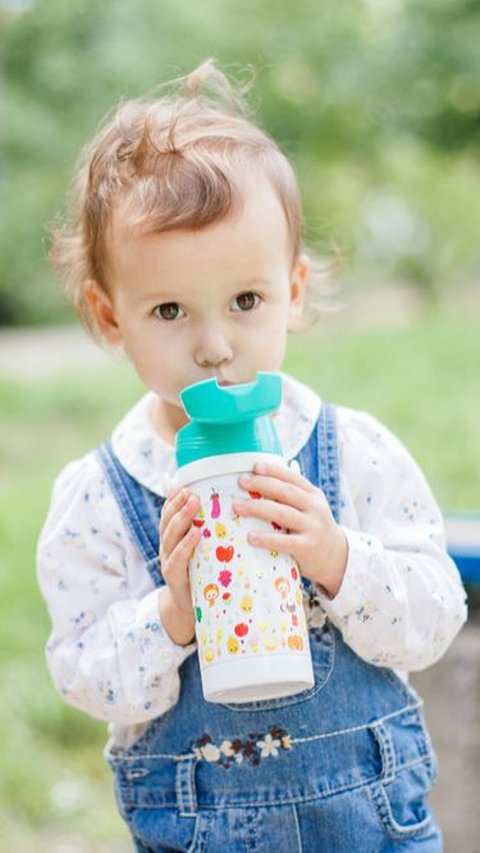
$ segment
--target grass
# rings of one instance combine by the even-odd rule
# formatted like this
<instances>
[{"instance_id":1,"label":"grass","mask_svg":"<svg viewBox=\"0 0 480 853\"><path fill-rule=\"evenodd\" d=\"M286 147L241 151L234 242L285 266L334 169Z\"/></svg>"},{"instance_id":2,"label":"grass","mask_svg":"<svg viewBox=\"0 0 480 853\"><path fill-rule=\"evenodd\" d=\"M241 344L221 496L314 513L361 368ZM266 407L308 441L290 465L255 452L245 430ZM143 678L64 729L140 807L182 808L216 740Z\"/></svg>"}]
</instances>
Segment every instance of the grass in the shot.
<instances>
[{"instance_id":1,"label":"grass","mask_svg":"<svg viewBox=\"0 0 480 853\"><path fill-rule=\"evenodd\" d=\"M142 391L127 365L115 363L110 367L33 383L0 380L0 615L0 725L4 735L0 749L0 830L1 848L50 853L69 851L116 853L129 849L123 825L115 810L109 770L103 764L101 751L105 738L104 726L65 706L50 685L42 654L49 628L48 617L36 586L34 571L34 547L47 509L53 477L67 461L81 454L108 435L111 427ZM439 310L426 313L408 327L370 333L315 331L292 339L286 369L319 390L327 400L366 409L381 418L405 441L423 467L444 509L480 509L480 419L478 318L465 313Z\"/></svg>"},{"instance_id":2,"label":"grass","mask_svg":"<svg viewBox=\"0 0 480 853\"><path fill-rule=\"evenodd\" d=\"M326 400L369 411L384 421L404 441L423 468L442 507L450 509L480 508L480 370L479 317L465 312L434 310L422 315L416 323L404 328L358 334L334 333L321 337L314 331L306 337L293 339L288 362L289 370L317 389Z\"/></svg>"}]
</instances>

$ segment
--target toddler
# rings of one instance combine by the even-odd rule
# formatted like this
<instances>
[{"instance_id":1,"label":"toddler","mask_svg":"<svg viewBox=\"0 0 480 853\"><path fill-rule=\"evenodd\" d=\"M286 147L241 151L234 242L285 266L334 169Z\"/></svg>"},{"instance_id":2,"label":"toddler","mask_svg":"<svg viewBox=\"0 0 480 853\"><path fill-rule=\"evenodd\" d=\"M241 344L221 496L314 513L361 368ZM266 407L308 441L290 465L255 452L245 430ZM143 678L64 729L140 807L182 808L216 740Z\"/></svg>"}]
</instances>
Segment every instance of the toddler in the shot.
<instances>
[{"instance_id":1,"label":"toddler","mask_svg":"<svg viewBox=\"0 0 480 853\"><path fill-rule=\"evenodd\" d=\"M456 569L446 552L441 515L422 473L400 442L379 422L365 413L325 404L314 391L289 376L283 376L283 400L275 422L289 466L260 465L239 480L245 496L234 508L238 516L254 516L271 522L271 534L250 534L253 545L292 555L301 570L315 680L313 688L291 697L238 704L207 704L202 696L187 561L202 532L193 523L200 501L191 488L169 489L175 471L174 438L187 419L178 396L185 386L212 377L222 384L253 382L258 371L280 371L289 330L297 329L310 306L312 277L301 239L302 213L294 170L275 142L237 107L233 89L211 61L205 63L161 97L124 101L84 151L74 179L71 222L53 234L52 259L64 276L65 286L89 331L100 341L123 348L148 391L115 428L110 441L67 466L58 477L38 548L39 581L53 623L46 654L53 680L67 702L110 725L106 755L115 775L117 801L137 851L219 851L365 853L414 850L439 853L442 838L426 799L436 778L435 759L422 717L421 701L408 683L407 672L428 667L442 656L466 619L465 595Z\"/></svg>"}]
</instances>

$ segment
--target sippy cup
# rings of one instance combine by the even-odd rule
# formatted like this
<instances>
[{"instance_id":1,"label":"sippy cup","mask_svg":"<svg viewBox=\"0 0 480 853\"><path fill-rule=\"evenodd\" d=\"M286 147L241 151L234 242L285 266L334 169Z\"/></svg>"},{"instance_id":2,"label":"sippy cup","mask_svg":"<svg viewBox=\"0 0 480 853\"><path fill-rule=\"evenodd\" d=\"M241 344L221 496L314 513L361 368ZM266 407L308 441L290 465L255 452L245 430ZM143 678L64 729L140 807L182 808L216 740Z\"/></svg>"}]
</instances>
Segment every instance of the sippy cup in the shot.
<instances>
[{"instance_id":1,"label":"sippy cup","mask_svg":"<svg viewBox=\"0 0 480 853\"><path fill-rule=\"evenodd\" d=\"M246 496L238 484L239 474L252 470L256 461L265 460L285 464L274 425L268 413L277 409L281 400L281 378L279 374L262 372L253 383L219 387L215 378L187 387L180 395L191 422L178 432L176 452L178 469L175 479L177 484L190 486L200 498L201 507L192 524L201 529L202 537L189 560L189 573L195 617L195 628L204 697L207 701L237 703L270 699L298 693L313 686L314 680L305 614L303 609L301 575L293 559L287 555L250 545L246 538L250 530L272 529L267 521L236 516L232 506L234 499ZM258 494L250 493L251 499L262 499Z\"/></svg>"}]
</instances>

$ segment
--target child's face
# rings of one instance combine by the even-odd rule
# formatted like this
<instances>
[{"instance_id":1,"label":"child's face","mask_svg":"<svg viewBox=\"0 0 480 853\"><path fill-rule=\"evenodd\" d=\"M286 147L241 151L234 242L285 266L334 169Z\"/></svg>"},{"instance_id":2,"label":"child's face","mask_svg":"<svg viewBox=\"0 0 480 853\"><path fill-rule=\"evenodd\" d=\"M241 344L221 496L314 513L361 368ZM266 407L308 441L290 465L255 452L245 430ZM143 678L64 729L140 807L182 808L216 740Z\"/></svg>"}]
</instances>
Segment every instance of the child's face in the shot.
<instances>
[{"instance_id":1,"label":"child's face","mask_svg":"<svg viewBox=\"0 0 480 853\"><path fill-rule=\"evenodd\" d=\"M252 188L243 210L236 218L226 219L198 231L176 231L125 238L117 222L109 245L110 298L93 281L87 284L86 294L103 334L110 343L123 346L144 384L158 395L156 419L163 432L173 433L187 421L179 399L180 390L191 384L214 376L222 383L242 383L254 381L257 371L278 371L283 363L288 327L301 314L304 288L308 272L306 259L302 258L292 267L290 245L285 217L277 197L269 186L261 184Z\"/></svg>"}]
</instances>

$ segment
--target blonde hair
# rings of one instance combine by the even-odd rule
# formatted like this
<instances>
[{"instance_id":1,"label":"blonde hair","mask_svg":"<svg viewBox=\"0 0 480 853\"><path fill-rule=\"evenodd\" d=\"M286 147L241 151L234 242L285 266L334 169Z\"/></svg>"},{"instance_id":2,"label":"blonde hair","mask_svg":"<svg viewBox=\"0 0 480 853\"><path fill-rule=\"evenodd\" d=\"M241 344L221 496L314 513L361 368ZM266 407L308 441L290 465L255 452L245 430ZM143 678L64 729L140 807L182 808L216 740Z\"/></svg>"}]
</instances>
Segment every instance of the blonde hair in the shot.
<instances>
[{"instance_id":1,"label":"blonde hair","mask_svg":"<svg viewBox=\"0 0 480 853\"><path fill-rule=\"evenodd\" d=\"M254 171L264 175L275 191L285 214L291 245L292 265L300 254L303 221L298 183L292 166L275 141L248 117L242 90L233 87L211 60L207 60L188 75L165 85L174 92L155 97L122 101L82 152L75 170L71 193L71 217L64 225L53 227L50 259L62 276L65 290L92 336L100 337L84 295L84 281L94 279L108 292L108 262L107 239L114 212L120 206L127 215L128 227L139 233L159 233L180 229L200 229L240 211L243 203L241 188L242 175Z\"/></svg>"}]
</instances>

